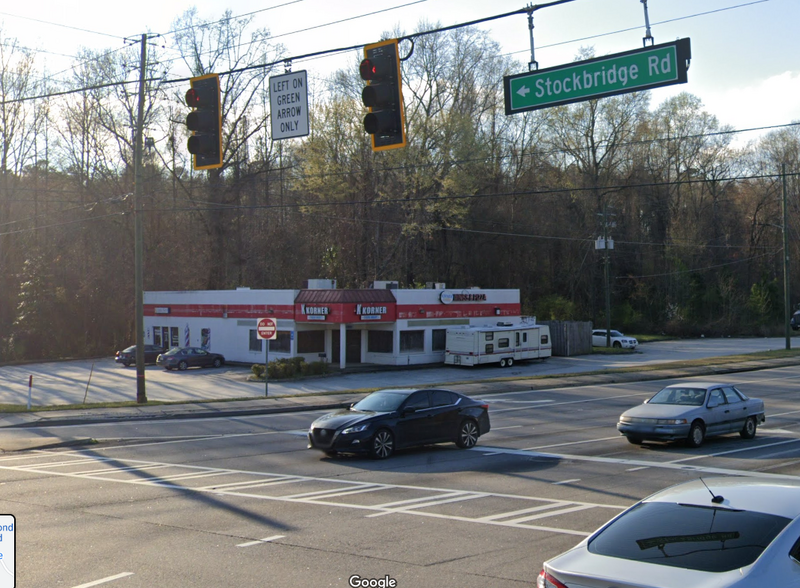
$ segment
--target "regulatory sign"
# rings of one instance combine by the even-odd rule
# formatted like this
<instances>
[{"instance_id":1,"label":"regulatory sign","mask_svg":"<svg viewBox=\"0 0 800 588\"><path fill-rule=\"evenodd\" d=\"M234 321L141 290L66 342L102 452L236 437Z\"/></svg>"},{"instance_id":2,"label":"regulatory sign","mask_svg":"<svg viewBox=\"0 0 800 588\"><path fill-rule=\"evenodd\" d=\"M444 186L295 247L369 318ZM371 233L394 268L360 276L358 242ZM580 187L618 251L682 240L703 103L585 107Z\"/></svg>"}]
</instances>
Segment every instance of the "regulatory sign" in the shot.
<instances>
[{"instance_id":1,"label":"regulatory sign","mask_svg":"<svg viewBox=\"0 0 800 588\"><path fill-rule=\"evenodd\" d=\"M257 338L265 340L274 340L277 336L277 329L275 320L271 318L259 318L257 325Z\"/></svg>"},{"instance_id":2,"label":"regulatory sign","mask_svg":"<svg viewBox=\"0 0 800 588\"><path fill-rule=\"evenodd\" d=\"M309 135L308 105L307 72L303 71L293 72L269 78L271 113L272 140L277 140L304 136Z\"/></svg>"},{"instance_id":3,"label":"regulatory sign","mask_svg":"<svg viewBox=\"0 0 800 588\"><path fill-rule=\"evenodd\" d=\"M691 56L690 39L686 38L672 42L541 70L504 77L505 115L549 107L687 82L687 70Z\"/></svg>"}]
</instances>

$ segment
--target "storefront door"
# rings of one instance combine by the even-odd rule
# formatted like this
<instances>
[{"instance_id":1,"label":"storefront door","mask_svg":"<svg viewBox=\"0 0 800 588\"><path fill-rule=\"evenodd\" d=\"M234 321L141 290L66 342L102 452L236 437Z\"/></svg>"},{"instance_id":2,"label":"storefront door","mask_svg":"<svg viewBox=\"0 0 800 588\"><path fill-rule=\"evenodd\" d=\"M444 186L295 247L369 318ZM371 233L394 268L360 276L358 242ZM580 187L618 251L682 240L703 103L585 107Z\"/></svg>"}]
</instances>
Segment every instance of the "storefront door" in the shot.
<instances>
[{"instance_id":1,"label":"storefront door","mask_svg":"<svg viewBox=\"0 0 800 588\"><path fill-rule=\"evenodd\" d=\"M361 330L348 330L346 333L346 364L361 364ZM331 360L332 364L337 364L340 360L340 341L338 332L334 330L332 340L332 356Z\"/></svg>"}]
</instances>

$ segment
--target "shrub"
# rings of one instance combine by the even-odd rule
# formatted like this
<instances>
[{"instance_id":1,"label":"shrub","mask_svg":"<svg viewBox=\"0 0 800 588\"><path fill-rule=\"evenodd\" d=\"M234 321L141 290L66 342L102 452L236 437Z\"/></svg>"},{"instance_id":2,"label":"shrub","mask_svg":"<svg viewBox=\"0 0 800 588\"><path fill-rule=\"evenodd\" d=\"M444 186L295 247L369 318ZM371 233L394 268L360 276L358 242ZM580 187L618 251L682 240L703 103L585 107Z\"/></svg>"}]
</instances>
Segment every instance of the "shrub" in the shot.
<instances>
[{"instance_id":1,"label":"shrub","mask_svg":"<svg viewBox=\"0 0 800 588\"><path fill-rule=\"evenodd\" d=\"M328 372L328 363L323 361L319 361L307 363L303 357L287 358L276 359L270 362L266 370L270 380L286 379L294 377L298 375L320 375ZM265 375L265 366L262 364L255 364L250 367L254 377L258 379L264 379Z\"/></svg>"}]
</instances>

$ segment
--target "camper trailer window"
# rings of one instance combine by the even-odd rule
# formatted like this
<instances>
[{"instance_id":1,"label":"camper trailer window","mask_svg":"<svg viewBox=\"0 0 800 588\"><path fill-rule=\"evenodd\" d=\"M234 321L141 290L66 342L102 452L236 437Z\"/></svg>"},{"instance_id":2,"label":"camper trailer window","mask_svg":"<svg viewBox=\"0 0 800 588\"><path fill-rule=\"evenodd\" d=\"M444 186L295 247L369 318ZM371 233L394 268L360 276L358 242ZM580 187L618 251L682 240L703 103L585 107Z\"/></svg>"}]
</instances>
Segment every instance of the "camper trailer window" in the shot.
<instances>
[{"instance_id":1,"label":"camper trailer window","mask_svg":"<svg viewBox=\"0 0 800 588\"><path fill-rule=\"evenodd\" d=\"M489 332L485 333L485 340L488 341L492 341L493 339L493 333Z\"/></svg>"},{"instance_id":2,"label":"camper trailer window","mask_svg":"<svg viewBox=\"0 0 800 588\"><path fill-rule=\"evenodd\" d=\"M498 339L498 348L502 349L503 348L508 348L510 344L509 341L510 341L508 338Z\"/></svg>"},{"instance_id":3,"label":"camper trailer window","mask_svg":"<svg viewBox=\"0 0 800 588\"><path fill-rule=\"evenodd\" d=\"M541 344L547 344L548 342L548 335L542 335L541 338Z\"/></svg>"},{"instance_id":4,"label":"camper trailer window","mask_svg":"<svg viewBox=\"0 0 800 588\"><path fill-rule=\"evenodd\" d=\"M485 349L485 353L488 354L492 354L493 352L493 344L486 344Z\"/></svg>"}]
</instances>

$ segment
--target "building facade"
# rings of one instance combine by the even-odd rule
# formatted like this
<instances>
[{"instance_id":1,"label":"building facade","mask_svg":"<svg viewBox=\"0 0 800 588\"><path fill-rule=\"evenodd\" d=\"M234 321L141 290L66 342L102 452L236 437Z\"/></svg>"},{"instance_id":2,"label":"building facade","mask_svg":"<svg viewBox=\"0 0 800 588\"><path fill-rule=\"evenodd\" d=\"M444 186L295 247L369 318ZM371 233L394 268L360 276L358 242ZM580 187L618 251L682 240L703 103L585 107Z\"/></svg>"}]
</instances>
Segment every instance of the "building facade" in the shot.
<instances>
[{"instance_id":1,"label":"building facade","mask_svg":"<svg viewBox=\"0 0 800 588\"><path fill-rule=\"evenodd\" d=\"M355 364L410 365L444 362L446 329L453 326L494 324L498 321L521 321L520 295L517 289L446 289L442 283L423 289L398 289L395 282L377 282L369 289L336 289L333 280L309 280L309 288L297 290L253 290L246 288L212 291L157 291L144 293L145 342L165 347L186 346L202 347L224 355L227 361L245 363L264 363L266 355L265 341L257 338L258 318L273 318L277 325L277 338L269 342L269 359L302 357L308 362L325 361L343 368Z\"/></svg>"}]
</instances>

